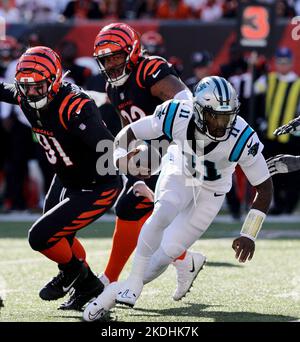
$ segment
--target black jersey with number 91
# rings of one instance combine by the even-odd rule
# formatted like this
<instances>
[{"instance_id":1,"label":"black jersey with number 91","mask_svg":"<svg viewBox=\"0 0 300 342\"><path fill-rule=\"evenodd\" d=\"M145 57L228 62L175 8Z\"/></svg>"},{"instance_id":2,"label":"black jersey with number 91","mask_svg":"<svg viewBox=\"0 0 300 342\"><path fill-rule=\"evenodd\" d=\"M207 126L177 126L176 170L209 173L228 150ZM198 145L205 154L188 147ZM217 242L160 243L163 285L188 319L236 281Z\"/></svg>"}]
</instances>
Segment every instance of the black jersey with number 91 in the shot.
<instances>
[{"instance_id":1,"label":"black jersey with number 91","mask_svg":"<svg viewBox=\"0 0 300 342\"><path fill-rule=\"evenodd\" d=\"M21 108L31 125L37 139L40 144L44 149L47 158L49 162L53 167L64 187L70 187L79 188L86 187L95 183L105 183L114 179L117 175L102 174L97 171L97 163L99 159L106 151L98 146L99 142L108 144L113 142L113 137L104 124L97 107L93 100L77 86L70 83L64 83L55 97L44 110L36 110L30 107L17 96L16 87L12 84L0 83L0 101L3 101L14 104L19 104Z\"/></svg>"}]
</instances>

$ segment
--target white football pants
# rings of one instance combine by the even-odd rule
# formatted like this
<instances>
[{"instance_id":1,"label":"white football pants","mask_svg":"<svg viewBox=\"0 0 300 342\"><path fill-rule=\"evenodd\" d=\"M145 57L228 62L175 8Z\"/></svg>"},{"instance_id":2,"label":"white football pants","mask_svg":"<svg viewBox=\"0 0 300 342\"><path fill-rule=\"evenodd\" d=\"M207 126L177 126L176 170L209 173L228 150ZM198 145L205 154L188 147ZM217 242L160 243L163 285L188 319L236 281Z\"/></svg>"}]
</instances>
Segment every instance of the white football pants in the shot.
<instances>
[{"instance_id":1,"label":"white football pants","mask_svg":"<svg viewBox=\"0 0 300 342\"><path fill-rule=\"evenodd\" d=\"M145 282L152 280L161 273L173 260L179 256L193 244L196 240L200 238L210 225L219 211L225 198L225 194L216 197L214 192L203 188L197 182L193 182L193 178L178 172L177 166L171 162L164 165L156 186L154 211L145 223L139 236L135 257L132 269L132 276L143 277Z\"/></svg>"}]
</instances>

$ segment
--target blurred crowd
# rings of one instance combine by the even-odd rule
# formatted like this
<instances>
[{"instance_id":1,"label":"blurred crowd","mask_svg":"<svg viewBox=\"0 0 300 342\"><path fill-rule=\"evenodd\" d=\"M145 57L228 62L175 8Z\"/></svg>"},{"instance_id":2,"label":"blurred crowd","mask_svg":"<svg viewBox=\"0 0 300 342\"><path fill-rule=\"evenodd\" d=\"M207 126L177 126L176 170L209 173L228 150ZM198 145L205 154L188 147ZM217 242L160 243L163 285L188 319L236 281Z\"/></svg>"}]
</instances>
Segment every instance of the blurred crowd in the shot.
<instances>
[{"instance_id":1,"label":"blurred crowd","mask_svg":"<svg viewBox=\"0 0 300 342\"><path fill-rule=\"evenodd\" d=\"M238 3L244 2L248 3L252 0L142 0L42 0L0 0L0 16L4 17L8 23L41 22L62 22L66 20L73 20L122 19L197 19L208 22L224 18L232 18L237 16ZM261 2L270 3L275 3L276 11L278 17L283 17L290 18L300 14L300 0L260 0Z\"/></svg>"},{"instance_id":2,"label":"blurred crowd","mask_svg":"<svg viewBox=\"0 0 300 342\"><path fill-rule=\"evenodd\" d=\"M300 136L285 136L276 139L272 134L272 130L296 116L300 109L300 77L293 71L294 52L284 46L276 50L274 67L272 71L269 63L263 55L255 55L243 52L237 43L233 42L227 52L227 63L220 65L213 65L214 57L209 50L193 51L189 61L183 61L177 56L168 55L163 37L159 32L149 31L142 34L143 54L159 55L167 59L174 67L179 75L183 78L184 62L192 65L193 73L183 80L192 91L199 80L208 75L217 74L226 78L233 84L239 94L241 105L240 115L246 119L257 131L265 146L264 155L268 157L279 153L300 154ZM52 178L52 172L41 148L35 140L28 123L18 106L0 103L0 209L5 212L17 210L39 210ZM121 125L117 114L105 95L105 80L99 73L98 67L92 56L78 57L78 48L73 41L63 40L56 49L61 56L64 72L70 71L65 80L75 83L87 90L95 92L96 103L99 95L98 106L108 127L115 136L120 129ZM36 34L29 34L25 40L19 41L12 37L7 36L5 40L0 40L0 81L13 82L15 69L17 60L26 47L44 44ZM271 214L291 214L296 208L300 192L300 172L295 172L289 177L278 175L274 177L275 189L274 201ZM252 190L243 176L242 171L238 169L234 177L234 185L227 197L228 206L233 217L238 220L253 198Z\"/></svg>"}]
</instances>

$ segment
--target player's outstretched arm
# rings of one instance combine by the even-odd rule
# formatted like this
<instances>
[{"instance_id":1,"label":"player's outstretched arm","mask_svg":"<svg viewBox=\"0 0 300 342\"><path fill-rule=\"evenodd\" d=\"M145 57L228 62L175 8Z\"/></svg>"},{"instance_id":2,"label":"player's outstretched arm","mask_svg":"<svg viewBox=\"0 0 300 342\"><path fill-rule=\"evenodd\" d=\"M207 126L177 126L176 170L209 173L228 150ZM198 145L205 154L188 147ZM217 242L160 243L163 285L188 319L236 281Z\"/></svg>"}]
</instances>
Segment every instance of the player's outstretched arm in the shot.
<instances>
[{"instance_id":1,"label":"player's outstretched arm","mask_svg":"<svg viewBox=\"0 0 300 342\"><path fill-rule=\"evenodd\" d=\"M282 155L277 155L268 159L267 158L267 163L270 173L271 176L282 173L288 173L300 170L300 156L285 155L281 154Z\"/></svg>"},{"instance_id":2,"label":"player's outstretched arm","mask_svg":"<svg viewBox=\"0 0 300 342\"><path fill-rule=\"evenodd\" d=\"M300 116L292 120L288 123L282 126L277 128L273 133L276 137L277 136L285 134L292 133L298 131L300 131Z\"/></svg>"},{"instance_id":3,"label":"player's outstretched arm","mask_svg":"<svg viewBox=\"0 0 300 342\"><path fill-rule=\"evenodd\" d=\"M166 101L175 98L185 100L192 100L192 94L182 81L173 75L169 75L164 78L151 87L151 91L152 95L157 97L164 101ZM177 98L176 95L180 95Z\"/></svg>"},{"instance_id":4,"label":"player's outstretched arm","mask_svg":"<svg viewBox=\"0 0 300 342\"><path fill-rule=\"evenodd\" d=\"M247 216L244 222L241 230L240 237L236 238L233 242L232 247L236 253L235 256L240 262L244 262L252 259L255 249L255 241L257 237L270 206L273 194L273 184L271 178L269 178L262 183L256 186L255 187L257 192L252 207Z\"/></svg>"},{"instance_id":5,"label":"player's outstretched arm","mask_svg":"<svg viewBox=\"0 0 300 342\"><path fill-rule=\"evenodd\" d=\"M0 82L0 101L12 104L18 104L17 95L17 91L15 85L13 84L2 82Z\"/></svg>"}]
</instances>

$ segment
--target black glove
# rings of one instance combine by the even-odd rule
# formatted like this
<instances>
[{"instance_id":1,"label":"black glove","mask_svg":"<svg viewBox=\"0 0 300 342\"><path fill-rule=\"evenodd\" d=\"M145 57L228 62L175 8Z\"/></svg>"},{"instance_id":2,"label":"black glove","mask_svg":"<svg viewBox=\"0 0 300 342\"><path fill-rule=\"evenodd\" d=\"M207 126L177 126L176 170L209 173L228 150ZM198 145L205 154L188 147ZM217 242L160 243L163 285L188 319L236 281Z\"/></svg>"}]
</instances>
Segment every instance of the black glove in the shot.
<instances>
[{"instance_id":1,"label":"black glove","mask_svg":"<svg viewBox=\"0 0 300 342\"><path fill-rule=\"evenodd\" d=\"M279 135L291 133L296 131L300 131L300 116L290 121L289 123L278 128L273 132L274 135L279 136Z\"/></svg>"},{"instance_id":2,"label":"black glove","mask_svg":"<svg viewBox=\"0 0 300 342\"><path fill-rule=\"evenodd\" d=\"M281 154L270 158L266 160L270 173L271 176L282 173L287 173L299 170L300 168L300 156L285 155Z\"/></svg>"}]
</instances>

